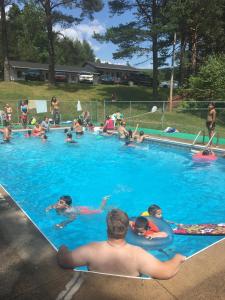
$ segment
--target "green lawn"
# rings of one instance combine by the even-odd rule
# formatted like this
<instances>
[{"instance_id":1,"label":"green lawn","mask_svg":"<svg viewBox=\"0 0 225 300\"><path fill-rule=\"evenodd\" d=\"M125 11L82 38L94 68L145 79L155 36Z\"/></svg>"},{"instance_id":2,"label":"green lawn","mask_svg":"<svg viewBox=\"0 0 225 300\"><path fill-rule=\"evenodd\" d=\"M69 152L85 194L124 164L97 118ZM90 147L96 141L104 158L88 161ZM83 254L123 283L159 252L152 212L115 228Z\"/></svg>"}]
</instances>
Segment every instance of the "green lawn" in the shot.
<instances>
[{"instance_id":1,"label":"green lawn","mask_svg":"<svg viewBox=\"0 0 225 300\"><path fill-rule=\"evenodd\" d=\"M48 106L50 103L50 99L55 95L60 101L60 109L63 120L72 120L78 116L76 109L76 103L80 99L83 110L90 110L94 122L102 122L105 115L111 114L118 110L122 112L127 120L128 126L135 126L138 122L141 127L162 130L168 127L174 127L183 132L196 134L200 130L205 130L205 123L206 111L199 111L197 115L187 111L180 111L175 108L171 114L166 109L162 113L163 101L166 108L169 91L168 89L161 89L159 98L160 102L155 101L152 96L152 89L148 87L136 86L110 85L66 84L61 84L52 87L45 83L35 82L0 82L0 110L3 109L5 104L9 102L13 109L14 122L19 121L18 102L21 99L48 100ZM220 137L225 137L225 127L223 122L218 121L216 129ZM117 102L110 102L112 93L115 93L117 97ZM155 104L158 108L158 112L150 113L151 109ZM44 118L42 114L39 114L38 119ZM109 101L104 106L104 99ZM35 111L31 111L30 114L35 115ZM143 101L150 101L148 103Z\"/></svg>"}]
</instances>

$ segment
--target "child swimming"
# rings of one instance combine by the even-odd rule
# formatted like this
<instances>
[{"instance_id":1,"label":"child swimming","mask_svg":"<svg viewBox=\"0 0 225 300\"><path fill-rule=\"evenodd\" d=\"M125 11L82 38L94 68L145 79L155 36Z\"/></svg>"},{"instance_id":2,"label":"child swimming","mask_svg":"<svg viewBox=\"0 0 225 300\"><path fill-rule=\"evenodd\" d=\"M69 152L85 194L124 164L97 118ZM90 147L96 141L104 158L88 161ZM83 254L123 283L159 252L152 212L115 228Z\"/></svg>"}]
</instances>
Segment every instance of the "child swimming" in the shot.
<instances>
[{"instance_id":1,"label":"child swimming","mask_svg":"<svg viewBox=\"0 0 225 300\"><path fill-rule=\"evenodd\" d=\"M110 196L107 196L103 197L102 201L98 209L92 209L86 206L72 206L72 200L71 196L65 195L60 197L58 201L54 204L49 206L46 208L46 212L51 211L49 210L55 209L55 210L58 214L63 215L68 219L64 221L55 225L55 227L59 228L63 228L64 227L68 224L72 222L76 219L77 215L86 215L97 214L102 213L105 207Z\"/></svg>"}]
</instances>

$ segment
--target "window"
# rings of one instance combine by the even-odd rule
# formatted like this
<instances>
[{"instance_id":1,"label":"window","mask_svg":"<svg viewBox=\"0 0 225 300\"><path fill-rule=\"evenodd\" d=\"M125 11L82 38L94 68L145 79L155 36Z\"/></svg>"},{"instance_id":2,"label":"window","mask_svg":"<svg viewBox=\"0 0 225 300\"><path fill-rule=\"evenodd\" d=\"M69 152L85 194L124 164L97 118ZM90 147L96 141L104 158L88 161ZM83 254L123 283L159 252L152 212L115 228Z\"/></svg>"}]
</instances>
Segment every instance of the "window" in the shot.
<instances>
[{"instance_id":1,"label":"window","mask_svg":"<svg viewBox=\"0 0 225 300\"><path fill-rule=\"evenodd\" d=\"M21 78L22 76L22 72L23 71L19 70L17 72L17 78Z\"/></svg>"}]
</instances>

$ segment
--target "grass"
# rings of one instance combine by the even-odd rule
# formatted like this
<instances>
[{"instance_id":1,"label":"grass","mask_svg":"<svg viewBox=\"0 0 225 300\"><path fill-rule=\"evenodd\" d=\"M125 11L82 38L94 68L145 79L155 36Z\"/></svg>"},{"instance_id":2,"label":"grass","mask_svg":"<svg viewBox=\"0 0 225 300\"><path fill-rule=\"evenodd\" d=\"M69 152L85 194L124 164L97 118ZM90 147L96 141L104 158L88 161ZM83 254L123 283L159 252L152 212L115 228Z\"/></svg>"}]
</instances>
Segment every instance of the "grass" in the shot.
<instances>
[{"instance_id":1,"label":"grass","mask_svg":"<svg viewBox=\"0 0 225 300\"><path fill-rule=\"evenodd\" d=\"M50 99L55 95L60 101L60 109L63 120L72 120L80 114L76 110L76 103L80 99L83 110L89 110L94 121L101 122L104 120L104 115L111 114L118 110L122 112L127 120L129 126L135 126L138 122L140 127L147 128L157 129L161 130L167 127L174 127L183 132L196 134L200 130L205 130L205 125L206 111L199 111L197 116L189 111L178 112L175 108L172 113L166 111L162 112L163 103L154 101L152 94L152 89L148 87L137 86L109 85L69 84L61 84L54 86L49 86L48 84L39 82L0 82L0 111L6 103L12 105L14 113L14 122L19 121L18 103L19 99L48 100L48 107L50 104ZM220 136L225 136L225 128L224 123L218 121L216 129ZM166 103L169 93L168 89L160 89L160 100ZM148 113L155 104L160 109L154 113ZM117 102L110 102L112 93L115 93L117 97ZM34 116L36 113L34 110L29 113ZM37 118L41 119L44 115L40 114ZM104 100L110 100L104 105ZM150 103L145 103L142 101L150 101Z\"/></svg>"}]
</instances>

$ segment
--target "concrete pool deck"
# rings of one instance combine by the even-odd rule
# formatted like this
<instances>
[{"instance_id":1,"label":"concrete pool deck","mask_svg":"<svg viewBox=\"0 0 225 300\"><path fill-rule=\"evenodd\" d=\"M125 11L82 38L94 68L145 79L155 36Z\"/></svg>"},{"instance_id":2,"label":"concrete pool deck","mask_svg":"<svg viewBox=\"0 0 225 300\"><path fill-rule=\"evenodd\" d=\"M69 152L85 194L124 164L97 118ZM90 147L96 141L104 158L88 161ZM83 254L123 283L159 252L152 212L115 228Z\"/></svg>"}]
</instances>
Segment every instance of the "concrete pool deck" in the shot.
<instances>
[{"instance_id":1,"label":"concrete pool deck","mask_svg":"<svg viewBox=\"0 0 225 300\"><path fill-rule=\"evenodd\" d=\"M161 300L179 299L186 300L193 299L216 300L225 299L225 240L219 242L188 259L182 266L180 271L174 278L167 280L135 279L99 274L79 272L75 272L71 270L63 270L57 265L56 258L56 251L52 246L24 213L20 209L6 191L0 185L0 251L1 255L0 264L0 299L25 299L30 300L37 299L46 300L50 299L99 300L146 300L153 299Z\"/></svg>"}]
</instances>

